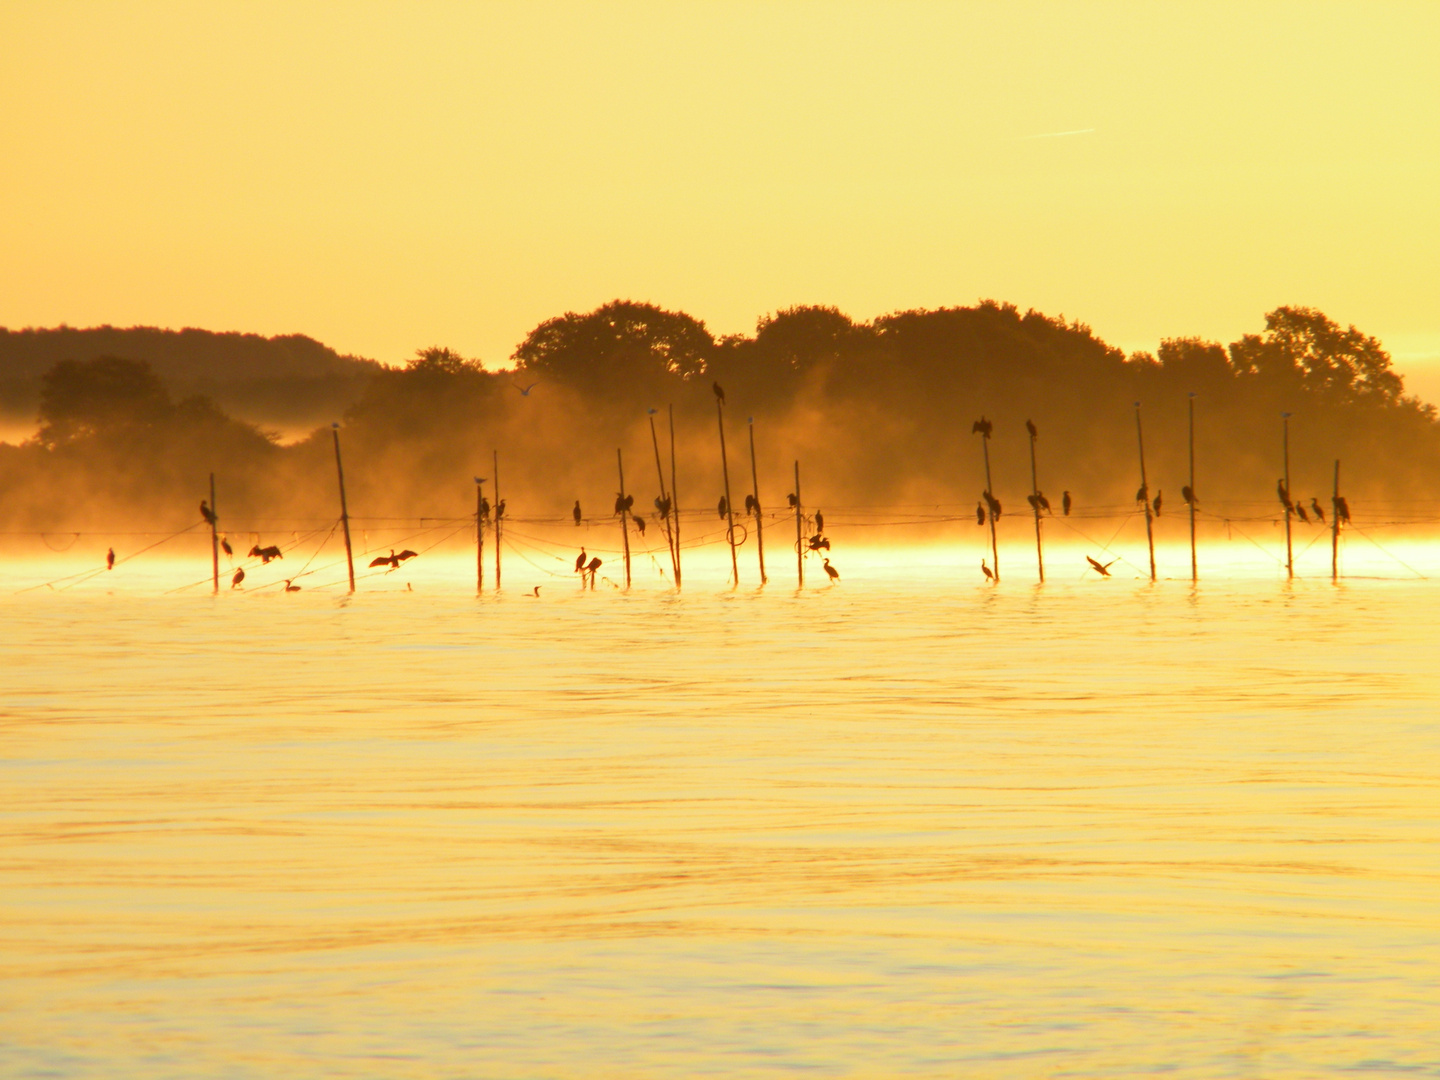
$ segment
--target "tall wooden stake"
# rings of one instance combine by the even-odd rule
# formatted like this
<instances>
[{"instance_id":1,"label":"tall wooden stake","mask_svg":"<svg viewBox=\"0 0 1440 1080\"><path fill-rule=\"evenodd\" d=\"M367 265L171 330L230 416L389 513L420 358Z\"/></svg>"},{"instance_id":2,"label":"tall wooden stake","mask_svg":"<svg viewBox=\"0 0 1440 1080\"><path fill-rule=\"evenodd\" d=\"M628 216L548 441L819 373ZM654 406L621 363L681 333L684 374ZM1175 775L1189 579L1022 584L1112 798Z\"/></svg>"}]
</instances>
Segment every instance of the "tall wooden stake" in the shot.
<instances>
[{"instance_id":1,"label":"tall wooden stake","mask_svg":"<svg viewBox=\"0 0 1440 1080\"><path fill-rule=\"evenodd\" d=\"M797 570L798 585L803 588L804 580L803 562L804 554L804 543L802 523L802 509L799 468L797 459L794 464L795 484L795 514L796 536Z\"/></svg>"},{"instance_id":2,"label":"tall wooden stake","mask_svg":"<svg viewBox=\"0 0 1440 1080\"><path fill-rule=\"evenodd\" d=\"M213 592L217 595L219 590L218 561L218 535L215 505L216 505L215 473L211 472L210 477L210 501L209 505L211 510L212 570Z\"/></svg>"},{"instance_id":3,"label":"tall wooden stake","mask_svg":"<svg viewBox=\"0 0 1440 1080\"><path fill-rule=\"evenodd\" d=\"M626 584L627 590L631 584L631 556L628 538L628 525L629 509L625 502L625 487L623 469L623 459L621 449L617 447L617 464L619 471L620 502L621 510L621 522Z\"/></svg>"},{"instance_id":4,"label":"tall wooden stake","mask_svg":"<svg viewBox=\"0 0 1440 1080\"><path fill-rule=\"evenodd\" d=\"M650 410L649 421L660 489L662 503L669 500L658 445L658 438L654 421L654 410ZM674 504L670 501L670 511L663 515L663 522L666 534L667 543L672 563L672 570L678 583L678 568L676 564L676 552L673 537L670 518L674 510Z\"/></svg>"},{"instance_id":5,"label":"tall wooden stake","mask_svg":"<svg viewBox=\"0 0 1440 1080\"><path fill-rule=\"evenodd\" d=\"M753 416L748 419L750 452L752 467L752 489L755 501L755 517L760 575L762 584L769 583L765 568L763 549L763 531L761 517L761 510L758 491L758 480L755 450Z\"/></svg>"},{"instance_id":6,"label":"tall wooden stake","mask_svg":"<svg viewBox=\"0 0 1440 1080\"><path fill-rule=\"evenodd\" d=\"M988 422L985 429L981 430L986 478L987 514L989 520L992 545L992 555L994 580L997 584L1000 580L1000 569L998 563L998 545L996 527L996 514L994 510L994 502L998 502L994 496L988 452L988 443L990 436Z\"/></svg>"},{"instance_id":7,"label":"tall wooden stake","mask_svg":"<svg viewBox=\"0 0 1440 1080\"><path fill-rule=\"evenodd\" d=\"M674 533L675 582L677 591L681 585L680 508L676 475L676 449L673 413L673 403L668 407L669 423L671 467L671 482L670 489L672 500L672 510Z\"/></svg>"},{"instance_id":8,"label":"tall wooden stake","mask_svg":"<svg viewBox=\"0 0 1440 1080\"><path fill-rule=\"evenodd\" d=\"M1135 411L1140 467L1142 479L1141 490L1144 496L1147 539L1149 554L1150 580L1154 583L1156 576L1153 536L1153 517L1151 500L1148 494L1148 481L1145 467L1143 437L1143 431L1141 426L1140 403L1135 402Z\"/></svg>"},{"instance_id":9,"label":"tall wooden stake","mask_svg":"<svg viewBox=\"0 0 1440 1080\"><path fill-rule=\"evenodd\" d=\"M483 500L483 479L476 477L476 513L475 517L476 527L477 555L477 595L483 592L483 543L484 523Z\"/></svg>"},{"instance_id":10,"label":"tall wooden stake","mask_svg":"<svg viewBox=\"0 0 1440 1080\"><path fill-rule=\"evenodd\" d=\"M1037 553L1038 576L1041 583L1045 581L1042 544L1039 493L1036 460L1036 446L1037 434L1031 424L1030 429L1030 456L1032 472L1032 506L1034 513L1034 519Z\"/></svg>"},{"instance_id":11,"label":"tall wooden stake","mask_svg":"<svg viewBox=\"0 0 1440 1080\"><path fill-rule=\"evenodd\" d=\"M355 582L352 545L349 525L348 510L338 434L339 423L332 423L332 430L342 513L341 520L346 551L349 591L352 595L355 591Z\"/></svg>"},{"instance_id":12,"label":"tall wooden stake","mask_svg":"<svg viewBox=\"0 0 1440 1080\"><path fill-rule=\"evenodd\" d=\"M1338 537L1340 522L1338 486L1338 480L1341 462L1337 459L1334 464L1334 476L1332 492L1332 583L1338 579Z\"/></svg>"},{"instance_id":13,"label":"tall wooden stake","mask_svg":"<svg viewBox=\"0 0 1440 1080\"><path fill-rule=\"evenodd\" d=\"M1189 481L1190 497L1189 501L1190 548L1192 569L1192 582L1198 581L1198 567L1196 551L1196 513L1194 427L1194 401L1195 395L1192 391L1189 395L1188 409L1189 415Z\"/></svg>"},{"instance_id":14,"label":"tall wooden stake","mask_svg":"<svg viewBox=\"0 0 1440 1080\"><path fill-rule=\"evenodd\" d=\"M1291 413L1282 413L1283 427L1284 487L1286 500L1285 507L1286 558L1287 578L1293 579L1292 518L1292 510L1293 500L1291 496L1288 444L1288 423Z\"/></svg>"},{"instance_id":15,"label":"tall wooden stake","mask_svg":"<svg viewBox=\"0 0 1440 1080\"><path fill-rule=\"evenodd\" d=\"M723 424L723 404L717 399L717 417L722 457L722 472L724 479L727 525L727 536L732 556L732 579L734 586L738 588L738 559L734 537L733 504L728 476L728 465Z\"/></svg>"},{"instance_id":16,"label":"tall wooden stake","mask_svg":"<svg viewBox=\"0 0 1440 1080\"><path fill-rule=\"evenodd\" d=\"M498 478L498 450L492 450L492 480L496 498L493 510L495 535L495 586L497 593L501 587L501 516L500 503L501 499Z\"/></svg>"}]
</instances>

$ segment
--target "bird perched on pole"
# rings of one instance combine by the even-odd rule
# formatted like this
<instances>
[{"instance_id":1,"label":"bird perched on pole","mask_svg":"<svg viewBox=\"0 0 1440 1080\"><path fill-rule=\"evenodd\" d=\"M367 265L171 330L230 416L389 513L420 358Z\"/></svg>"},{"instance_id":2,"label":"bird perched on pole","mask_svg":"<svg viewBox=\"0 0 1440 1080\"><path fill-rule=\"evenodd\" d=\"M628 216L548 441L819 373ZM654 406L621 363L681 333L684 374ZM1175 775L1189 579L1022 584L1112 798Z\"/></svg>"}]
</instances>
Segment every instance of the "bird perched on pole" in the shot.
<instances>
[{"instance_id":1,"label":"bird perched on pole","mask_svg":"<svg viewBox=\"0 0 1440 1080\"><path fill-rule=\"evenodd\" d=\"M212 526L217 524L217 516L214 511L210 508L206 500L202 500L200 504L200 511L205 522Z\"/></svg>"},{"instance_id":2,"label":"bird perched on pole","mask_svg":"<svg viewBox=\"0 0 1440 1080\"><path fill-rule=\"evenodd\" d=\"M991 437L993 429L993 423L983 416L972 424L972 433L980 433L987 439Z\"/></svg>"},{"instance_id":3,"label":"bird perched on pole","mask_svg":"<svg viewBox=\"0 0 1440 1080\"><path fill-rule=\"evenodd\" d=\"M712 388L718 403L723 406L726 402L725 392L717 381L712 383Z\"/></svg>"},{"instance_id":4,"label":"bird perched on pole","mask_svg":"<svg viewBox=\"0 0 1440 1080\"><path fill-rule=\"evenodd\" d=\"M1351 517L1347 500L1342 496L1336 496L1334 501L1335 503L1335 513L1336 517L1340 523L1347 524L1351 522Z\"/></svg>"},{"instance_id":5,"label":"bird perched on pole","mask_svg":"<svg viewBox=\"0 0 1440 1080\"><path fill-rule=\"evenodd\" d=\"M1038 438L1038 430L1032 420L1028 419L1026 421L1026 427L1030 437L1032 440Z\"/></svg>"},{"instance_id":6,"label":"bird perched on pole","mask_svg":"<svg viewBox=\"0 0 1440 1080\"><path fill-rule=\"evenodd\" d=\"M1295 512L1300 521L1305 523L1309 523L1310 519L1303 504L1297 501L1294 505Z\"/></svg>"},{"instance_id":7,"label":"bird perched on pole","mask_svg":"<svg viewBox=\"0 0 1440 1080\"><path fill-rule=\"evenodd\" d=\"M1312 497L1311 504L1311 509L1320 523L1324 524L1326 519L1322 508L1316 499Z\"/></svg>"},{"instance_id":8,"label":"bird perched on pole","mask_svg":"<svg viewBox=\"0 0 1440 1080\"><path fill-rule=\"evenodd\" d=\"M1148 494L1148 487L1143 484L1137 491L1135 497L1135 502L1142 504L1148 504L1149 499Z\"/></svg>"},{"instance_id":9,"label":"bird perched on pole","mask_svg":"<svg viewBox=\"0 0 1440 1080\"><path fill-rule=\"evenodd\" d=\"M988 491L983 492L983 497L990 511L992 521L998 522L1002 509L1000 501L996 498Z\"/></svg>"},{"instance_id":10,"label":"bird perched on pole","mask_svg":"<svg viewBox=\"0 0 1440 1080\"><path fill-rule=\"evenodd\" d=\"M1188 485L1184 485L1181 490L1182 498L1188 506L1193 506L1197 505L1195 495L1193 489Z\"/></svg>"},{"instance_id":11,"label":"bird perched on pole","mask_svg":"<svg viewBox=\"0 0 1440 1080\"><path fill-rule=\"evenodd\" d=\"M645 534L646 530L646 522L644 518L638 515L632 515L631 520L643 538Z\"/></svg>"},{"instance_id":12,"label":"bird perched on pole","mask_svg":"<svg viewBox=\"0 0 1440 1080\"><path fill-rule=\"evenodd\" d=\"M578 572L583 572L587 561L588 555L583 546L581 551L575 562L575 570Z\"/></svg>"},{"instance_id":13,"label":"bird perched on pole","mask_svg":"<svg viewBox=\"0 0 1440 1080\"><path fill-rule=\"evenodd\" d=\"M1040 509L1053 516L1053 511L1047 497L1042 492L1036 491L1035 496L1038 501Z\"/></svg>"},{"instance_id":14,"label":"bird perched on pole","mask_svg":"<svg viewBox=\"0 0 1440 1080\"><path fill-rule=\"evenodd\" d=\"M787 493L787 503L792 510L798 506L798 497L793 493Z\"/></svg>"},{"instance_id":15,"label":"bird perched on pole","mask_svg":"<svg viewBox=\"0 0 1440 1080\"><path fill-rule=\"evenodd\" d=\"M227 537L222 536L219 541L220 547L228 557L233 557L233 549Z\"/></svg>"},{"instance_id":16,"label":"bird perched on pole","mask_svg":"<svg viewBox=\"0 0 1440 1080\"><path fill-rule=\"evenodd\" d=\"M1277 479L1277 496L1279 500L1283 505L1287 513L1293 513L1294 507L1283 478Z\"/></svg>"}]
</instances>

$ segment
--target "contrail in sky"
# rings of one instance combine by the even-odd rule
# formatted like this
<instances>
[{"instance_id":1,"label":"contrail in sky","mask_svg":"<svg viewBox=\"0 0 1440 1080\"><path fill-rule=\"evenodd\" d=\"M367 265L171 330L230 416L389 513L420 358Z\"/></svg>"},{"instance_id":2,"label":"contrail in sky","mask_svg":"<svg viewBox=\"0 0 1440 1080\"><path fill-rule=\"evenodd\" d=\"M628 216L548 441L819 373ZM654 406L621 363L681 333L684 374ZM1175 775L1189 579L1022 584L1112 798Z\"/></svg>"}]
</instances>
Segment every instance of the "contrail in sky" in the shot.
<instances>
[{"instance_id":1,"label":"contrail in sky","mask_svg":"<svg viewBox=\"0 0 1440 1080\"><path fill-rule=\"evenodd\" d=\"M1094 133L1096 129L1092 128L1036 134L1028 136L1019 137L1012 141L1024 141L1036 139L1053 138L1089 134Z\"/></svg>"}]
</instances>

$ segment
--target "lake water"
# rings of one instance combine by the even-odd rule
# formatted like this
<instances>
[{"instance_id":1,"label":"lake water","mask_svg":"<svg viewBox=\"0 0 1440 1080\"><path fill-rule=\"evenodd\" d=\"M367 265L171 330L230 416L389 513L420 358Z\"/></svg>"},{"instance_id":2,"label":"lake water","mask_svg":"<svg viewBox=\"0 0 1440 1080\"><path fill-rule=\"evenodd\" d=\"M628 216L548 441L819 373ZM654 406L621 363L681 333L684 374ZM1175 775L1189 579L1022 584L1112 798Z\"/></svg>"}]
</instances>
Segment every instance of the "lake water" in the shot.
<instances>
[{"instance_id":1,"label":"lake water","mask_svg":"<svg viewBox=\"0 0 1440 1080\"><path fill-rule=\"evenodd\" d=\"M1058 557L1043 589L1015 567L997 589L929 555L837 555L842 583L725 590L713 565L676 597L649 566L628 595L604 583L594 593L514 559L504 595L468 596L462 556L367 580L352 600L325 589L239 591L165 593L209 569L193 560L0 599L0 1075L94 1077L1008 1077L1440 1075L1439 585L1429 579L1281 581L1271 567L1201 582L1100 580Z\"/></svg>"}]
</instances>

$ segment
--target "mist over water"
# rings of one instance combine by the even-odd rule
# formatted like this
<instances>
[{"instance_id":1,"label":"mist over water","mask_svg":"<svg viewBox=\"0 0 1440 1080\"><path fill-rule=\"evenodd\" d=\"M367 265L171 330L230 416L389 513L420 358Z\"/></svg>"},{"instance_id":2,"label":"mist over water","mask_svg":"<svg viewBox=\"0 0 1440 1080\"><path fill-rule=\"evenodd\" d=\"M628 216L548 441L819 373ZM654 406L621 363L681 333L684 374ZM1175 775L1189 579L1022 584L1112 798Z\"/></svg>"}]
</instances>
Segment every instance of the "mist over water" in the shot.
<instances>
[{"instance_id":1,"label":"mist over water","mask_svg":"<svg viewBox=\"0 0 1440 1080\"><path fill-rule=\"evenodd\" d=\"M546 577L505 551L506 590L474 598L473 555L430 553L344 597L330 590L226 592L165 590L208 575L208 558L133 562L76 589L3 595L0 852L0 1072L10 1075L349 1076L1042 1075L1318 1076L1361 1070L1381 1075L1440 1069L1432 1028L1440 991L1433 792L1440 773L1440 679L1432 665L1438 590L1429 579L1296 580L1240 562L1202 582L1079 579L1078 553L1057 546L1044 588L1015 546L1001 551L1006 580L987 589L967 551L836 550L843 581L795 590L793 552L778 550L762 591L748 550L739 591L723 586L728 562L708 550L678 597L652 569L628 593ZM1188 574L1188 552L1164 548L1173 576Z\"/></svg>"}]
</instances>

